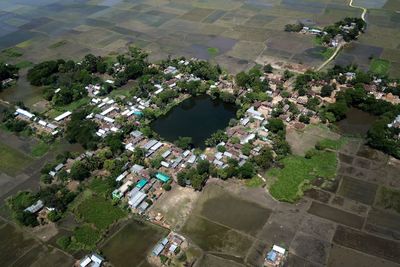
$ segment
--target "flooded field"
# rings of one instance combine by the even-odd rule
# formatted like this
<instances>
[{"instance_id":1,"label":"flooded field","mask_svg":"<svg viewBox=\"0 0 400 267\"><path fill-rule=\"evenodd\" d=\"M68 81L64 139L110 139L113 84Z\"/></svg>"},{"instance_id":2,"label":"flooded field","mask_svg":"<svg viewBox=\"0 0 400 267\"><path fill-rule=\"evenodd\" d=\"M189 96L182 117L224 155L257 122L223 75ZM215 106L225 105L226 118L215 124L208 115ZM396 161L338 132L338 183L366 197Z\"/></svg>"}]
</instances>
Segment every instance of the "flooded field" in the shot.
<instances>
[{"instance_id":1,"label":"flooded field","mask_svg":"<svg viewBox=\"0 0 400 267\"><path fill-rule=\"evenodd\" d=\"M0 235L2 241L0 245L0 266L64 266L71 266L75 261L69 256L59 251L41 244L25 233L19 230L14 226L0 220Z\"/></svg>"},{"instance_id":2,"label":"flooded field","mask_svg":"<svg viewBox=\"0 0 400 267\"><path fill-rule=\"evenodd\" d=\"M351 135L364 136L367 132L371 126L373 122L377 119L377 117L369 114L361 110L354 108L350 108L348 112L346 114L346 118L336 123L339 129L343 134L347 135Z\"/></svg>"},{"instance_id":3,"label":"flooded field","mask_svg":"<svg viewBox=\"0 0 400 267\"><path fill-rule=\"evenodd\" d=\"M236 264L243 264L254 247L255 238L259 238L261 231L271 215L271 210L255 202L251 202L231 192L224 189L219 184L209 184L201 194L199 199L191 215L182 230L183 234L203 250L206 254L210 253L214 256L206 256L202 261L206 262L213 261L218 266L223 263L228 265L232 260ZM255 261L260 260L259 255L257 255ZM265 242L261 246L264 251Z\"/></svg>"},{"instance_id":4,"label":"flooded field","mask_svg":"<svg viewBox=\"0 0 400 267\"><path fill-rule=\"evenodd\" d=\"M340 245L355 249L363 252L369 254L389 260L400 264L400 243L398 242L392 241L363 233L346 227L339 226L336 232L334 237L334 241Z\"/></svg>"},{"instance_id":5,"label":"flooded field","mask_svg":"<svg viewBox=\"0 0 400 267\"><path fill-rule=\"evenodd\" d=\"M147 254L150 253L158 241L163 237L167 235L168 231L160 227L148 223L135 220L133 220L126 225L106 242L100 249L101 253L117 267L132 266L145 267L149 266L146 259Z\"/></svg>"},{"instance_id":6,"label":"flooded field","mask_svg":"<svg viewBox=\"0 0 400 267\"><path fill-rule=\"evenodd\" d=\"M346 16L357 15L357 11L347 6L347 3L330 0L319 2L303 0L293 1L254 0L250 1L221 0L211 1L197 1L183 2L178 0L164 1L85 1L66 2L59 0L43 0L33 4L28 1L13 1L7 0L1 2L0 25L0 50L12 47L23 53L23 57L10 59L17 62L26 61L36 62L40 60L59 57L72 58L82 57L86 53L107 55L125 50L127 46L133 44L152 52L151 57L156 60L172 55L196 56L205 59L212 59L221 64L230 71L237 72L253 65L255 60L264 61L303 63L316 66L324 60L311 36L285 33L283 29L285 24L301 20L307 21L311 25L317 24L324 26ZM209 53L210 48L217 53Z\"/></svg>"},{"instance_id":7,"label":"flooded field","mask_svg":"<svg viewBox=\"0 0 400 267\"><path fill-rule=\"evenodd\" d=\"M259 229L261 229L268 219L271 213L271 211L256 204L239 199L229 194L225 194L217 197L211 198L204 202L200 214L208 219L238 230L253 236L256 236Z\"/></svg>"},{"instance_id":8,"label":"flooded field","mask_svg":"<svg viewBox=\"0 0 400 267\"><path fill-rule=\"evenodd\" d=\"M313 202L308 212L311 214L327 219L332 221L350 226L359 229L363 226L364 219L363 218L353 214L322 204L315 202Z\"/></svg>"},{"instance_id":9,"label":"flooded field","mask_svg":"<svg viewBox=\"0 0 400 267\"><path fill-rule=\"evenodd\" d=\"M13 103L20 101L23 101L28 107L32 107L34 104L43 99L42 94L43 88L40 88L30 85L26 78L26 70L24 70L19 73L20 77L17 82L17 84L0 92L0 99L4 100L8 102Z\"/></svg>"}]
</instances>

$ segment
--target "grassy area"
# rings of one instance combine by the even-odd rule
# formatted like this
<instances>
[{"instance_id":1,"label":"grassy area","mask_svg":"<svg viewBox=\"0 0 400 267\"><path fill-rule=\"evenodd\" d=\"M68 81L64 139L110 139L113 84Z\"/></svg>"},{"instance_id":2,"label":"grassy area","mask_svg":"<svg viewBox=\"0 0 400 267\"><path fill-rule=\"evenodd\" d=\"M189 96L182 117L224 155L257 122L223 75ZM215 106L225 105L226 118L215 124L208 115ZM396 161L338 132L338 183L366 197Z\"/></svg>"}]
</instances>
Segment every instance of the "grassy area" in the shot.
<instances>
[{"instance_id":1,"label":"grassy area","mask_svg":"<svg viewBox=\"0 0 400 267\"><path fill-rule=\"evenodd\" d=\"M49 150L51 146L51 145L46 143L42 141L39 142L39 143L34 146L33 147L31 151L31 155L34 157L40 157L46 154Z\"/></svg>"},{"instance_id":2,"label":"grassy area","mask_svg":"<svg viewBox=\"0 0 400 267\"><path fill-rule=\"evenodd\" d=\"M370 71L376 74L382 75L386 75L388 72L390 68L390 62L387 60L381 59L377 59L373 58L370 64Z\"/></svg>"},{"instance_id":3,"label":"grassy area","mask_svg":"<svg viewBox=\"0 0 400 267\"><path fill-rule=\"evenodd\" d=\"M282 169L274 168L268 171L266 176L278 178L270 187L269 191L273 197L281 201L294 202L302 196L303 190L303 186L312 180L318 177L329 179L335 178L337 165L336 153L325 151L315 151L315 153L309 160L303 157L291 155L280 162L285 166Z\"/></svg>"},{"instance_id":4,"label":"grassy area","mask_svg":"<svg viewBox=\"0 0 400 267\"><path fill-rule=\"evenodd\" d=\"M377 201L377 206L387 209L392 209L400 213L400 190L393 189L384 187L381 187L378 194Z\"/></svg>"},{"instance_id":5,"label":"grassy area","mask_svg":"<svg viewBox=\"0 0 400 267\"><path fill-rule=\"evenodd\" d=\"M15 175L25 167L32 161L32 158L21 152L0 142L0 171L4 172L10 175Z\"/></svg>"},{"instance_id":6,"label":"grassy area","mask_svg":"<svg viewBox=\"0 0 400 267\"><path fill-rule=\"evenodd\" d=\"M330 58L334 53L335 49L333 48L325 48L325 50L321 53L324 59L326 60Z\"/></svg>"},{"instance_id":7,"label":"grassy area","mask_svg":"<svg viewBox=\"0 0 400 267\"><path fill-rule=\"evenodd\" d=\"M50 49L54 49L62 46L66 44L67 44L67 40L64 40L57 42L50 45L49 47Z\"/></svg>"},{"instance_id":8,"label":"grassy area","mask_svg":"<svg viewBox=\"0 0 400 267\"><path fill-rule=\"evenodd\" d=\"M20 57L24 54L22 53L17 49L13 47L11 48L9 48L2 51L1 53L8 57L14 57L12 58Z\"/></svg>"},{"instance_id":9,"label":"grassy area","mask_svg":"<svg viewBox=\"0 0 400 267\"><path fill-rule=\"evenodd\" d=\"M56 107L47 111L46 115L51 118L53 119L58 116L67 111L73 111L89 103L90 101L88 97L86 97L75 101L68 105L59 107Z\"/></svg>"},{"instance_id":10,"label":"grassy area","mask_svg":"<svg viewBox=\"0 0 400 267\"><path fill-rule=\"evenodd\" d=\"M317 147L321 150L328 149L337 150L341 148L346 142L347 141L343 138L341 138L337 140L329 139L324 139L318 142L317 141L316 147Z\"/></svg>"},{"instance_id":11,"label":"grassy area","mask_svg":"<svg viewBox=\"0 0 400 267\"><path fill-rule=\"evenodd\" d=\"M102 197L98 196L91 196L80 203L76 210L78 216L86 222L93 224L96 228L100 230L104 230L114 222L126 216L126 212L117 206L113 206L111 202Z\"/></svg>"},{"instance_id":12,"label":"grassy area","mask_svg":"<svg viewBox=\"0 0 400 267\"><path fill-rule=\"evenodd\" d=\"M98 230L95 229L89 225L83 225L83 226L76 228L72 239L72 243L78 243L77 245L83 248L90 249L94 249L97 242L100 240L101 236ZM72 247L75 247L74 244L72 244Z\"/></svg>"},{"instance_id":13,"label":"grassy area","mask_svg":"<svg viewBox=\"0 0 400 267\"><path fill-rule=\"evenodd\" d=\"M316 36L317 37L313 38L313 42L315 46L321 46L323 44L322 39L322 37Z\"/></svg>"},{"instance_id":14,"label":"grassy area","mask_svg":"<svg viewBox=\"0 0 400 267\"><path fill-rule=\"evenodd\" d=\"M89 189L98 195L107 196L113 188L110 187L109 183L106 182L108 181L103 180L100 178L94 178L89 185Z\"/></svg>"},{"instance_id":15,"label":"grassy area","mask_svg":"<svg viewBox=\"0 0 400 267\"><path fill-rule=\"evenodd\" d=\"M207 50L210 56L213 57L217 56L219 52L219 49L214 47L209 47Z\"/></svg>"},{"instance_id":16,"label":"grassy area","mask_svg":"<svg viewBox=\"0 0 400 267\"><path fill-rule=\"evenodd\" d=\"M29 61L23 60L25 61L21 61L16 64L16 65L19 69L23 69L28 68L34 65L33 64L33 63Z\"/></svg>"},{"instance_id":17,"label":"grassy area","mask_svg":"<svg viewBox=\"0 0 400 267\"><path fill-rule=\"evenodd\" d=\"M245 181L245 185L248 187L254 188L257 187L261 187L264 183L264 181L257 175L254 176L254 177Z\"/></svg>"}]
</instances>

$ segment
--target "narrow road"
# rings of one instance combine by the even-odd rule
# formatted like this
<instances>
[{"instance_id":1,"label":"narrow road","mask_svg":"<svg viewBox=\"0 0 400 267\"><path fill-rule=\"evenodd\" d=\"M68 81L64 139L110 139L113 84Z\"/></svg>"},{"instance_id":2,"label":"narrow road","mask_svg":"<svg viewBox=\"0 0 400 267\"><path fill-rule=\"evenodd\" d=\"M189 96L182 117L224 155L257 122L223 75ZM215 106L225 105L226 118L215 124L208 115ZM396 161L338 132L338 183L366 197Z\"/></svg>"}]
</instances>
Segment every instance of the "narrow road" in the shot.
<instances>
[{"instance_id":1,"label":"narrow road","mask_svg":"<svg viewBox=\"0 0 400 267\"><path fill-rule=\"evenodd\" d=\"M354 0L350 0L349 6L354 8L361 9L363 11L361 17L361 19L365 22L366 22L366 18L365 18L367 11L367 9L362 7L353 5Z\"/></svg>"},{"instance_id":2,"label":"narrow road","mask_svg":"<svg viewBox=\"0 0 400 267\"><path fill-rule=\"evenodd\" d=\"M324 62L317 68L317 71L319 71L322 69L332 61L338 54L343 47L344 45L344 43L340 43L336 48L334 52L330 58L329 58ZM354 0L350 0L349 5L350 7L360 9L362 10L361 19L365 22L366 22L366 18L367 9L362 7L353 5Z\"/></svg>"}]
</instances>

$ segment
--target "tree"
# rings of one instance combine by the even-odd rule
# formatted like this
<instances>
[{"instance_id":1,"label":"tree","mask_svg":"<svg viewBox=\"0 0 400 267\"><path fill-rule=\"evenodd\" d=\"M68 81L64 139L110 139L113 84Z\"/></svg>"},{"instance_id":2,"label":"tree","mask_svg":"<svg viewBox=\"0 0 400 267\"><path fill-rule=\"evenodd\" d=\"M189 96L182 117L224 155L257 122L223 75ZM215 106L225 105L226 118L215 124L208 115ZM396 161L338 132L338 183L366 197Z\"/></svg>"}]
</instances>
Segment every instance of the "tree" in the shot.
<instances>
[{"instance_id":1,"label":"tree","mask_svg":"<svg viewBox=\"0 0 400 267\"><path fill-rule=\"evenodd\" d=\"M310 117L306 115L302 114L301 114L299 118L299 121L303 123L308 124L310 123Z\"/></svg>"},{"instance_id":2,"label":"tree","mask_svg":"<svg viewBox=\"0 0 400 267\"><path fill-rule=\"evenodd\" d=\"M344 119L348 110L348 107L345 101L338 101L332 104L331 104L327 107L327 111L332 113L337 121Z\"/></svg>"},{"instance_id":3,"label":"tree","mask_svg":"<svg viewBox=\"0 0 400 267\"><path fill-rule=\"evenodd\" d=\"M208 138L205 142L206 145L210 147L214 147L215 146L221 142L226 142L228 139L228 137L224 131L220 130L218 130L218 131L212 134L210 138Z\"/></svg>"},{"instance_id":4,"label":"tree","mask_svg":"<svg viewBox=\"0 0 400 267\"><path fill-rule=\"evenodd\" d=\"M200 191L203 187L206 180L206 176L198 174L199 173L194 173L191 177L191 182L192 186L195 190L199 190Z\"/></svg>"},{"instance_id":5,"label":"tree","mask_svg":"<svg viewBox=\"0 0 400 267\"><path fill-rule=\"evenodd\" d=\"M175 141L175 145L181 148L182 149L187 149L191 147L193 142L191 137L180 137Z\"/></svg>"},{"instance_id":6,"label":"tree","mask_svg":"<svg viewBox=\"0 0 400 267\"><path fill-rule=\"evenodd\" d=\"M95 122L86 119L87 112L83 111L79 111L71 114L71 120L67 123L66 136L67 140L72 143L76 143L77 142L81 144L85 148L93 149L97 147L98 137L94 134L97 130L98 126Z\"/></svg>"},{"instance_id":7,"label":"tree","mask_svg":"<svg viewBox=\"0 0 400 267\"><path fill-rule=\"evenodd\" d=\"M61 219L61 214L55 210L51 211L50 211L47 216L50 221L55 222Z\"/></svg>"},{"instance_id":8,"label":"tree","mask_svg":"<svg viewBox=\"0 0 400 267\"><path fill-rule=\"evenodd\" d=\"M285 125L281 119L277 118L271 118L269 119L268 120L267 129L274 133L278 133L278 132L286 130L285 129Z\"/></svg>"},{"instance_id":9,"label":"tree","mask_svg":"<svg viewBox=\"0 0 400 267\"><path fill-rule=\"evenodd\" d=\"M146 153L144 149L137 147L134 150L133 154L131 158L133 163L135 164L144 165L145 155Z\"/></svg>"},{"instance_id":10,"label":"tree","mask_svg":"<svg viewBox=\"0 0 400 267\"><path fill-rule=\"evenodd\" d=\"M52 76L58 72L59 65L63 63L65 63L61 60L56 61L52 60L53 61L45 61L36 65L28 71L27 76L28 81L33 85L38 86L45 85L49 85L54 80Z\"/></svg>"},{"instance_id":11,"label":"tree","mask_svg":"<svg viewBox=\"0 0 400 267\"><path fill-rule=\"evenodd\" d=\"M105 141L105 142L110 148L113 154L116 154L122 152L124 148L124 144L122 143L123 137L124 136L120 133L116 133L106 136Z\"/></svg>"},{"instance_id":12,"label":"tree","mask_svg":"<svg viewBox=\"0 0 400 267\"><path fill-rule=\"evenodd\" d=\"M226 152L226 147L222 145L218 145L220 146L217 146L217 151L222 153Z\"/></svg>"},{"instance_id":13,"label":"tree","mask_svg":"<svg viewBox=\"0 0 400 267\"><path fill-rule=\"evenodd\" d=\"M329 85L324 85L321 90L321 96L324 97L330 97L332 93L334 90L333 86L328 84Z\"/></svg>"},{"instance_id":14,"label":"tree","mask_svg":"<svg viewBox=\"0 0 400 267\"><path fill-rule=\"evenodd\" d=\"M245 179L249 179L253 177L255 173L255 169L253 164L250 162L248 161L245 163L238 169L239 177Z\"/></svg>"},{"instance_id":15,"label":"tree","mask_svg":"<svg viewBox=\"0 0 400 267\"><path fill-rule=\"evenodd\" d=\"M273 68L271 64L266 64L268 65L265 65L263 69L265 73L272 73L273 72Z\"/></svg>"},{"instance_id":16,"label":"tree","mask_svg":"<svg viewBox=\"0 0 400 267\"><path fill-rule=\"evenodd\" d=\"M247 143L243 145L241 149L241 151L244 155L249 156L251 152L252 149L252 145L249 143Z\"/></svg>"},{"instance_id":17,"label":"tree","mask_svg":"<svg viewBox=\"0 0 400 267\"><path fill-rule=\"evenodd\" d=\"M270 147L263 147L259 155L255 156L253 159L255 163L256 163L258 167L265 170L271 167L272 164L274 159L273 157L273 153Z\"/></svg>"},{"instance_id":18,"label":"tree","mask_svg":"<svg viewBox=\"0 0 400 267\"><path fill-rule=\"evenodd\" d=\"M51 183L53 179L51 175L47 174L43 174L42 176L41 174L40 180L45 184L51 184Z\"/></svg>"},{"instance_id":19,"label":"tree","mask_svg":"<svg viewBox=\"0 0 400 267\"><path fill-rule=\"evenodd\" d=\"M82 181L90 176L90 172L86 164L80 161L75 161L72 166L71 169L70 173L70 177L75 180Z\"/></svg>"},{"instance_id":20,"label":"tree","mask_svg":"<svg viewBox=\"0 0 400 267\"><path fill-rule=\"evenodd\" d=\"M158 157L153 157L155 158L151 159L150 164L152 168L157 169L161 167L161 163L163 160L162 156L156 156Z\"/></svg>"},{"instance_id":21,"label":"tree","mask_svg":"<svg viewBox=\"0 0 400 267\"><path fill-rule=\"evenodd\" d=\"M177 181L180 186L186 186L187 174L188 173L184 170L183 170L177 174Z\"/></svg>"},{"instance_id":22,"label":"tree","mask_svg":"<svg viewBox=\"0 0 400 267\"><path fill-rule=\"evenodd\" d=\"M172 188L170 184L168 183L165 184L161 187L166 191L170 191Z\"/></svg>"},{"instance_id":23,"label":"tree","mask_svg":"<svg viewBox=\"0 0 400 267\"><path fill-rule=\"evenodd\" d=\"M21 211L16 213L16 218L22 225L27 226L34 227L38 225L39 225L36 215L27 211Z\"/></svg>"},{"instance_id":24,"label":"tree","mask_svg":"<svg viewBox=\"0 0 400 267\"><path fill-rule=\"evenodd\" d=\"M236 76L235 80L237 85L241 87L246 87L250 82L250 78L248 74L242 71L243 72L239 72Z\"/></svg>"},{"instance_id":25,"label":"tree","mask_svg":"<svg viewBox=\"0 0 400 267\"><path fill-rule=\"evenodd\" d=\"M199 161L198 162L196 168L197 169L197 173L201 175L205 174L209 174L210 166L210 162L207 160L201 160Z\"/></svg>"}]
</instances>

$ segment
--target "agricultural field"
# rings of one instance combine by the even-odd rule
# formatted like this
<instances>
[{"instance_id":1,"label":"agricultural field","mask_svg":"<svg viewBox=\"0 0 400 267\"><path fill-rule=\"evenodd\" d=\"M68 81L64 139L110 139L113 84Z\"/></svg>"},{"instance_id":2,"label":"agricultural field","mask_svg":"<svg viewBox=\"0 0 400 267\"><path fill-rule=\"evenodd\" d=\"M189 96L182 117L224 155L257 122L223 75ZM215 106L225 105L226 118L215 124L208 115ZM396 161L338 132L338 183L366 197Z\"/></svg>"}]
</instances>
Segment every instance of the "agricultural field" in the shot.
<instances>
[{"instance_id":1,"label":"agricultural field","mask_svg":"<svg viewBox=\"0 0 400 267\"><path fill-rule=\"evenodd\" d=\"M84 221L95 226L99 230L105 230L108 226L122 218L126 216L126 212L125 212L117 206L113 206L111 202L101 197L91 196L80 203L76 210L77 215Z\"/></svg>"},{"instance_id":2,"label":"agricultural field","mask_svg":"<svg viewBox=\"0 0 400 267\"><path fill-rule=\"evenodd\" d=\"M21 171L25 167L30 163L32 159L27 155L18 150L15 149L7 145L2 142L0 142L0 172L4 172L9 175L14 175Z\"/></svg>"},{"instance_id":3,"label":"agricultural field","mask_svg":"<svg viewBox=\"0 0 400 267\"><path fill-rule=\"evenodd\" d=\"M177 0L169 1L102 1L68 2L57 0L44 0L33 5L26 1L15 2L8 0L0 3L1 17L0 51L6 49L0 57L27 66L27 62L37 62L46 58L78 58L89 52L96 54L111 55L125 50L127 46L133 44L150 51L153 60L164 58L169 55L182 55L214 60L229 70L235 72L249 67L254 61L261 62L265 61L301 63L311 67L319 65L327 56L315 43L312 36L287 33L282 30L285 24L300 21L308 25L326 26L346 16L360 16L360 10L348 6L346 1L330 0L317 1L301 0L250 0L246 1L226 0L181 2ZM372 8L368 18L371 23L370 31L360 41L360 45L378 47L379 52L373 52L379 57L386 58L391 55L399 57L396 37L390 38L391 30L397 27L396 0L383 1L371 1L359 0L357 4ZM389 25L389 29L381 33L390 43L390 47L385 47L386 43L380 44L368 40L381 30L382 25Z\"/></svg>"},{"instance_id":4,"label":"agricultural field","mask_svg":"<svg viewBox=\"0 0 400 267\"><path fill-rule=\"evenodd\" d=\"M359 40L345 48L337 58L336 63L346 64L347 63L355 63L364 69L369 69L377 73L388 74L394 77L400 77L400 34L399 30L400 24L400 6L399 1L393 0L355 0L354 4L368 9L366 18L368 26L366 32L360 36Z\"/></svg>"},{"instance_id":5,"label":"agricultural field","mask_svg":"<svg viewBox=\"0 0 400 267\"><path fill-rule=\"evenodd\" d=\"M100 249L100 252L112 262L116 266L143 266L141 267L152 266L147 263L146 256L153 248L159 240L168 234L167 230L158 226L149 223L144 221L132 220L123 227L120 231L116 233L108 240L104 244Z\"/></svg>"},{"instance_id":6,"label":"agricultural field","mask_svg":"<svg viewBox=\"0 0 400 267\"><path fill-rule=\"evenodd\" d=\"M269 191L273 197L282 201L294 202L302 196L302 188L306 186L317 178L321 178L329 180L334 178L336 173L337 163L336 155L334 152L322 151L315 151L311 158L306 158L298 156L290 156L282 160L282 165L284 166L282 169L274 168L268 171L266 175L270 178L274 178L277 180L270 186Z\"/></svg>"}]
</instances>

